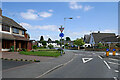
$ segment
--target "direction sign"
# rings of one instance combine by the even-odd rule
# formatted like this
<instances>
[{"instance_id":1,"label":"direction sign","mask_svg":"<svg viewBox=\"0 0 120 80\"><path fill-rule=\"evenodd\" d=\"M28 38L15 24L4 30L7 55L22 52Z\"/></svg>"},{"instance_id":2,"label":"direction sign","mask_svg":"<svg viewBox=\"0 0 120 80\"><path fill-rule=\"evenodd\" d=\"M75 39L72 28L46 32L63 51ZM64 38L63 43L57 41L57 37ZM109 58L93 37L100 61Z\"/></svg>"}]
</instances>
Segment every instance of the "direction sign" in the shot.
<instances>
[{"instance_id":1,"label":"direction sign","mask_svg":"<svg viewBox=\"0 0 120 80\"><path fill-rule=\"evenodd\" d=\"M59 34L60 37L64 37L64 34L62 33Z\"/></svg>"},{"instance_id":2,"label":"direction sign","mask_svg":"<svg viewBox=\"0 0 120 80\"><path fill-rule=\"evenodd\" d=\"M64 29L65 28L60 27L62 28L59 28L59 29L61 32L62 33Z\"/></svg>"}]
</instances>

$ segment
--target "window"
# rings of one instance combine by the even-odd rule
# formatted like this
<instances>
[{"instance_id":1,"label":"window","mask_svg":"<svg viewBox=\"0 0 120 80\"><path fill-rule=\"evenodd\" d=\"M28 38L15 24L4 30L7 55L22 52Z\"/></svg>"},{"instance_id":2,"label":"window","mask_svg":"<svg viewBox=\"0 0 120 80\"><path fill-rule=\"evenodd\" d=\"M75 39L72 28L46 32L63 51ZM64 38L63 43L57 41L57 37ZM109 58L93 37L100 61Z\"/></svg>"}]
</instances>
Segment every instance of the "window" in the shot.
<instances>
[{"instance_id":1,"label":"window","mask_svg":"<svg viewBox=\"0 0 120 80\"><path fill-rule=\"evenodd\" d=\"M25 33L25 31L22 31L22 35L26 34Z\"/></svg>"},{"instance_id":2,"label":"window","mask_svg":"<svg viewBox=\"0 0 120 80\"><path fill-rule=\"evenodd\" d=\"M19 34L19 29L15 28L13 28L13 33Z\"/></svg>"},{"instance_id":3,"label":"window","mask_svg":"<svg viewBox=\"0 0 120 80\"><path fill-rule=\"evenodd\" d=\"M2 25L2 31L5 31L10 32L10 27L6 25Z\"/></svg>"}]
</instances>

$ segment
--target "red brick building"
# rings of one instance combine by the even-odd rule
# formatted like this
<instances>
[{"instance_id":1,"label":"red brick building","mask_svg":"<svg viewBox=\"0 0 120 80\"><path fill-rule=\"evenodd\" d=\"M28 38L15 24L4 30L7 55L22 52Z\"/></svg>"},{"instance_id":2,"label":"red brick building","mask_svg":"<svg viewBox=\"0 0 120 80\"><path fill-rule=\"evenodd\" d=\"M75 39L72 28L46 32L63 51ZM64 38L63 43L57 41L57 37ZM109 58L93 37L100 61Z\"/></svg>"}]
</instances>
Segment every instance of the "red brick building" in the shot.
<instances>
[{"instance_id":1,"label":"red brick building","mask_svg":"<svg viewBox=\"0 0 120 80\"><path fill-rule=\"evenodd\" d=\"M25 32L28 31L12 19L2 15L2 11L0 8L0 39L1 37L0 46L1 44L0 49L2 51L9 51L11 47L14 47L15 52L17 49L22 49L22 48L30 50L32 49L32 42L28 39L30 38L28 34Z\"/></svg>"}]
</instances>

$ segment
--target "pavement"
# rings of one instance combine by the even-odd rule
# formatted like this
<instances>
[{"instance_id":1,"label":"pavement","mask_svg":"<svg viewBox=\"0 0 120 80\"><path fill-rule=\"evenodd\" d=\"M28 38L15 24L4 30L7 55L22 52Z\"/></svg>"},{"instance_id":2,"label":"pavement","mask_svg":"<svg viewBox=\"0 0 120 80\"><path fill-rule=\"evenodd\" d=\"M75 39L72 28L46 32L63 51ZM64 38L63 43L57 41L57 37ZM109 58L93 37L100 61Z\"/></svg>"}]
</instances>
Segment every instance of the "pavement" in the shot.
<instances>
[{"instance_id":1,"label":"pavement","mask_svg":"<svg viewBox=\"0 0 120 80\"><path fill-rule=\"evenodd\" d=\"M69 62L69 61L76 55L72 52L67 51L66 54L62 55L64 56L60 56L57 58L53 58L46 61L45 61L34 63L24 65L11 68L3 70L2 73L2 77L5 78L38 78L46 72L50 71L48 70L56 69L62 66L62 64Z\"/></svg>"}]
</instances>

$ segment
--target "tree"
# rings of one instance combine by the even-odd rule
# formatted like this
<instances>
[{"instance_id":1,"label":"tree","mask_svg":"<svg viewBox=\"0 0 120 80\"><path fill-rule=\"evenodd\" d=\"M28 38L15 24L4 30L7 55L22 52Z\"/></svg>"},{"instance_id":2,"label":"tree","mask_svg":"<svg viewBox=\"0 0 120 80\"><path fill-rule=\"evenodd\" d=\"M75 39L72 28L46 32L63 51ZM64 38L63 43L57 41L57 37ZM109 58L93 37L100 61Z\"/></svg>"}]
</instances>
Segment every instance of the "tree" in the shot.
<instances>
[{"instance_id":1,"label":"tree","mask_svg":"<svg viewBox=\"0 0 120 80\"><path fill-rule=\"evenodd\" d=\"M48 38L48 42L51 42L52 41L51 38Z\"/></svg>"},{"instance_id":2,"label":"tree","mask_svg":"<svg viewBox=\"0 0 120 80\"><path fill-rule=\"evenodd\" d=\"M96 46L101 47L104 45L102 43L97 43L99 44Z\"/></svg>"},{"instance_id":3,"label":"tree","mask_svg":"<svg viewBox=\"0 0 120 80\"><path fill-rule=\"evenodd\" d=\"M62 39L63 42L65 40L63 39ZM61 39L59 40L61 41Z\"/></svg>"},{"instance_id":4,"label":"tree","mask_svg":"<svg viewBox=\"0 0 120 80\"><path fill-rule=\"evenodd\" d=\"M51 49L53 48L53 45L52 46L51 44L47 46Z\"/></svg>"},{"instance_id":5,"label":"tree","mask_svg":"<svg viewBox=\"0 0 120 80\"><path fill-rule=\"evenodd\" d=\"M76 38L78 39L74 40L74 44L78 46L78 50L79 48L79 47L85 44L83 40L83 39Z\"/></svg>"},{"instance_id":6,"label":"tree","mask_svg":"<svg viewBox=\"0 0 120 80\"><path fill-rule=\"evenodd\" d=\"M40 41L44 41L44 39L42 35L40 38Z\"/></svg>"},{"instance_id":7,"label":"tree","mask_svg":"<svg viewBox=\"0 0 120 80\"><path fill-rule=\"evenodd\" d=\"M37 45L33 45L32 47L33 49L37 49Z\"/></svg>"},{"instance_id":8,"label":"tree","mask_svg":"<svg viewBox=\"0 0 120 80\"><path fill-rule=\"evenodd\" d=\"M61 41L55 40L55 41L58 45L60 42Z\"/></svg>"},{"instance_id":9,"label":"tree","mask_svg":"<svg viewBox=\"0 0 120 80\"><path fill-rule=\"evenodd\" d=\"M66 43L65 45L67 48L68 44L68 43Z\"/></svg>"},{"instance_id":10,"label":"tree","mask_svg":"<svg viewBox=\"0 0 120 80\"><path fill-rule=\"evenodd\" d=\"M42 44L45 48L47 44L47 42L46 41L42 41Z\"/></svg>"},{"instance_id":11,"label":"tree","mask_svg":"<svg viewBox=\"0 0 120 80\"><path fill-rule=\"evenodd\" d=\"M70 37L66 37L66 41L71 41Z\"/></svg>"}]
</instances>

